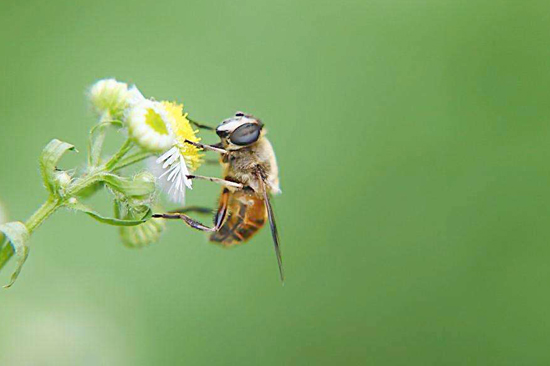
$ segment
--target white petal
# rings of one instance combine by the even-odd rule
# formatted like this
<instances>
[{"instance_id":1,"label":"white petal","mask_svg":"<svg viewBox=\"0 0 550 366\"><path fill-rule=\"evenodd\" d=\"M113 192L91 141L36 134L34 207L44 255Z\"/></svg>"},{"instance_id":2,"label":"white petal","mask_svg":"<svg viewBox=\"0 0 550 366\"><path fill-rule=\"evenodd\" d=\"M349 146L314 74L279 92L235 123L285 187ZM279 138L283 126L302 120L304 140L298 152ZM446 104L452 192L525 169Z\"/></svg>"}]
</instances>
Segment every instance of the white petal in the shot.
<instances>
[{"instance_id":1,"label":"white petal","mask_svg":"<svg viewBox=\"0 0 550 366\"><path fill-rule=\"evenodd\" d=\"M178 151L177 147L172 147L171 149L166 152L160 157L155 161L159 164L164 161L168 159L171 156L178 152Z\"/></svg>"},{"instance_id":2,"label":"white petal","mask_svg":"<svg viewBox=\"0 0 550 366\"><path fill-rule=\"evenodd\" d=\"M180 164L182 172L183 180L183 181L188 188L191 189L192 189L192 181L186 177L190 174L185 161L184 157L180 155Z\"/></svg>"},{"instance_id":3,"label":"white petal","mask_svg":"<svg viewBox=\"0 0 550 366\"><path fill-rule=\"evenodd\" d=\"M185 197L185 189L187 188L192 189L192 180L188 179L187 177L190 173L184 157L177 146L173 146L173 147L160 156L156 161L156 166L163 169L156 168L152 171L159 170L163 173L156 173L159 177L159 181L164 182L165 189L168 188L168 193L173 200L182 203Z\"/></svg>"},{"instance_id":4,"label":"white petal","mask_svg":"<svg viewBox=\"0 0 550 366\"><path fill-rule=\"evenodd\" d=\"M181 169L179 166L175 165L174 165L172 169L171 167L172 173L168 176L167 180L170 181L174 181L176 177L179 177L181 173Z\"/></svg>"},{"instance_id":5,"label":"white petal","mask_svg":"<svg viewBox=\"0 0 550 366\"><path fill-rule=\"evenodd\" d=\"M128 102L130 105L134 105L146 100L142 93L141 93L135 85L133 85L128 91Z\"/></svg>"}]
</instances>

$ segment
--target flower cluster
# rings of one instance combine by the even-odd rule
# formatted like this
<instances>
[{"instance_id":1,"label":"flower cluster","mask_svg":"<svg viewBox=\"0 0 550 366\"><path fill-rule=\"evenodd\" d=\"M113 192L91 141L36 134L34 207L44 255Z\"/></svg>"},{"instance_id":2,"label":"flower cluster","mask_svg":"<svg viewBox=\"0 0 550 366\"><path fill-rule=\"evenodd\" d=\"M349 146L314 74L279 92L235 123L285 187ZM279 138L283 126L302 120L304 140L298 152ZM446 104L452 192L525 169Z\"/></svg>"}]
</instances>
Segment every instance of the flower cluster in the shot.
<instances>
[{"instance_id":1,"label":"flower cluster","mask_svg":"<svg viewBox=\"0 0 550 366\"><path fill-rule=\"evenodd\" d=\"M183 109L183 105L165 101L158 101L144 97L135 85L130 87L125 83L119 82L113 79L98 80L92 87L90 93L90 99L95 110L100 115L107 115L113 118L120 118L128 130L129 137L144 150L161 155L155 162L162 167L155 171L162 171L157 177L164 186L168 186L168 193L173 200L180 203L184 201L186 188L192 189L192 182L187 176L193 171L198 168L201 162L201 150L185 141L200 142Z\"/></svg>"},{"instance_id":2,"label":"flower cluster","mask_svg":"<svg viewBox=\"0 0 550 366\"><path fill-rule=\"evenodd\" d=\"M133 248L144 247L158 240L165 228L164 221L153 217L155 211L163 210L156 203L158 183L169 192L174 200L183 203L186 188L193 188L189 175L202 163L199 140L181 104L147 98L134 86L112 79L103 79L95 83L89 90L88 96L98 120L89 133L87 164L86 169L60 169L60 161L67 152L78 152L72 144L56 139L51 140L44 148L39 158L39 166L44 187L49 195L46 201L25 222L19 221L8 222L0 204L0 271L13 256L17 260L9 283L4 287L10 287L16 281L29 254L29 240L33 232L56 211L64 209L83 213L103 224L118 227L123 245ZM112 194L115 211L114 217L99 213L83 201L104 188ZM116 153L104 156L103 145L109 128L120 128L129 136ZM122 169L154 156L158 157L151 172L144 171L132 176L124 176ZM130 152L137 147L139 151Z\"/></svg>"}]
</instances>

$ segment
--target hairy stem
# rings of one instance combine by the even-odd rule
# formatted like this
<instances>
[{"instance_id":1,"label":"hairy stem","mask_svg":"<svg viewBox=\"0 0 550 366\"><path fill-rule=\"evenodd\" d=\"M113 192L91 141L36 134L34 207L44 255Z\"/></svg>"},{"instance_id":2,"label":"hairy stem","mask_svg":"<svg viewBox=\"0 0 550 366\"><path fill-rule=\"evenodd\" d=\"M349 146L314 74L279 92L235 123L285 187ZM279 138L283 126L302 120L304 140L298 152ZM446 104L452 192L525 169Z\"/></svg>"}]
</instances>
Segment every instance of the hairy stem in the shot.
<instances>
[{"instance_id":1,"label":"hairy stem","mask_svg":"<svg viewBox=\"0 0 550 366\"><path fill-rule=\"evenodd\" d=\"M114 171L114 170L122 168L117 166L121 159L130 151L133 146L132 140L127 140L116 154L112 156L110 160L101 168L94 170L90 173L79 178L68 188L66 195L62 198L51 196L25 223L30 235L47 219L56 211L65 205L70 198L76 196L80 192L101 180L103 175ZM0 245L0 271L14 254L13 246L5 240L3 246ZM128 161L124 166L127 166L141 160Z\"/></svg>"},{"instance_id":2,"label":"hairy stem","mask_svg":"<svg viewBox=\"0 0 550 366\"><path fill-rule=\"evenodd\" d=\"M120 161L113 169L113 171L116 171L144 160L152 156L155 156L155 154L147 151L140 151L125 158Z\"/></svg>"},{"instance_id":3,"label":"hairy stem","mask_svg":"<svg viewBox=\"0 0 550 366\"><path fill-rule=\"evenodd\" d=\"M105 166L104 170L108 171L112 170L123 157L131 150L133 146L133 142L129 139L125 141L125 142L121 148L105 165Z\"/></svg>"},{"instance_id":4,"label":"hairy stem","mask_svg":"<svg viewBox=\"0 0 550 366\"><path fill-rule=\"evenodd\" d=\"M25 224L30 234L33 232L48 218L60 207L62 206L62 202L55 198L51 197L28 219Z\"/></svg>"},{"instance_id":5,"label":"hairy stem","mask_svg":"<svg viewBox=\"0 0 550 366\"><path fill-rule=\"evenodd\" d=\"M57 199L50 197L25 223L30 235L48 218L58 209L61 207L62 203ZM0 251L0 271L14 254L13 247L6 242Z\"/></svg>"}]
</instances>

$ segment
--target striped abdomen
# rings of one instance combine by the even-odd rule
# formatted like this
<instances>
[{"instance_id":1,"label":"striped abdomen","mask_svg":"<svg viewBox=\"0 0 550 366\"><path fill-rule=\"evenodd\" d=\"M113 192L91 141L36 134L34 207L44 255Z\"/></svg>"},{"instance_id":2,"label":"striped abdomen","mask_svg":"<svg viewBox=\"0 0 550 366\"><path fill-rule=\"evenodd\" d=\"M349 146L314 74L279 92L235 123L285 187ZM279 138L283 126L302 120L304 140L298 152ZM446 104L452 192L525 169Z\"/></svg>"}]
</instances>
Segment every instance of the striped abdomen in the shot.
<instances>
[{"instance_id":1,"label":"striped abdomen","mask_svg":"<svg viewBox=\"0 0 550 366\"><path fill-rule=\"evenodd\" d=\"M224 246L230 246L243 243L250 239L264 225L266 218L266 208L263 198L257 195L252 191L244 190L240 190L235 192L229 192L227 218L220 230L211 234L210 241L218 243Z\"/></svg>"}]
</instances>

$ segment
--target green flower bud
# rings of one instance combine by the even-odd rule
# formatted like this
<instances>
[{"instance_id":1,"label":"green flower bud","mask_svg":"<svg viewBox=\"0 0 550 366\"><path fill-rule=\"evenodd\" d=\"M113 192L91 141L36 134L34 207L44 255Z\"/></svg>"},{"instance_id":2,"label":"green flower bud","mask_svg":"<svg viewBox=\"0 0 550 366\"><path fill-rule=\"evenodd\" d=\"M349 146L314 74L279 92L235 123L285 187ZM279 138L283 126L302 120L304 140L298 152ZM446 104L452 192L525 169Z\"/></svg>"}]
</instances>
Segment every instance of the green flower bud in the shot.
<instances>
[{"instance_id":1,"label":"green flower bud","mask_svg":"<svg viewBox=\"0 0 550 366\"><path fill-rule=\"evenodd\" d=\"M161 219L149 219L148 221L140 225L134 226L120 226L119 231L122 242L125 246L132 248L139 248L147 246L158 241L166 226L165 221ZM144 210L150 209L146 206L141 206L133 207L124 202L117 201L115 204L116 216L121 219L130 220L134 220L143 216Z\"/></svg>"},{"instance_id":2,"label":"green flower bud","mask_svg":"<svg viewBox=\"0 0 550 366\"><path fill-rule=\"evenodd\" d=\"M127 84L118 81L114 79L103 79L95 83L90 90L89 97L93 107L97 114L101 116L108 114L113 117L116 118L120 117L124 111L128 106L130 95Z\"/></svg>"}]
</instances>

